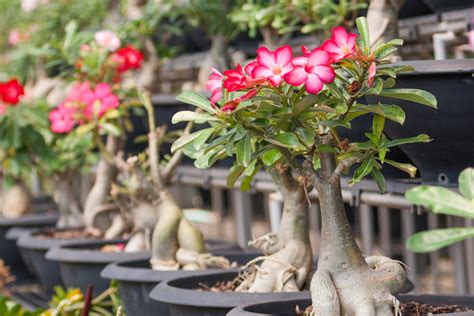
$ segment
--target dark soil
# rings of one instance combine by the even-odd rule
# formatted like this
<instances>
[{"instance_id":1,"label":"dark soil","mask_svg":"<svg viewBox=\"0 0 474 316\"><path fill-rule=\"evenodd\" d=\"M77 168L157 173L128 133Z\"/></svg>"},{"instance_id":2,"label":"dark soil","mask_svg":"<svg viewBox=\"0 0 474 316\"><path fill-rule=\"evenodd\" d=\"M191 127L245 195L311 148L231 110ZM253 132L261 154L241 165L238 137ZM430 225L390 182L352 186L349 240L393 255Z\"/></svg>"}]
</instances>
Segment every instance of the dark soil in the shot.
<instances>
[{"instance_id":1,"label":"dark soil","mask_svg":"<svg viewBox=\"0 0 474 316\"><path fill-rule=\"evenodd\" d=\"M92 234L86 232L82 229L75 229L73 230L57 231L53 230L41 233L36 235L36 237L46 239L64 239L68 240L75 239L97 239L97 237Z\"/></svg>"},{"instance_id":2,"label":"dark soil","mask_svg":"<svg viewBox=\"0 0 474 316\"><path fill-rule=\"evenodd\" d=\"M417 302L413 302L402 303L401 308L402 316L427 316L431 315L440 314L460 312L465 312L470 310L466 307L455 305L434 305L422 304ZM309 316L312 310L312 305L303 310L298 306L296 306L295 316Z\"/></svg>"}]
</instances>

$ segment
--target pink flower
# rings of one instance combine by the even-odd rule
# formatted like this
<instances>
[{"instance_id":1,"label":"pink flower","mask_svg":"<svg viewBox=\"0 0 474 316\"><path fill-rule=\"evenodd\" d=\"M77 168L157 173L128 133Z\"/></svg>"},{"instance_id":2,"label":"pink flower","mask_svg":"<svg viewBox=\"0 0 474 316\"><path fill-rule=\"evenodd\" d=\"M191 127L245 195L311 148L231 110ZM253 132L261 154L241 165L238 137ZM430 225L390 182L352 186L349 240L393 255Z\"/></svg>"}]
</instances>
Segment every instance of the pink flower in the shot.
<instances>
[{"instance_id":1,"label":"pink flower","mask_svg":"<svg viewBox=\"0 0 474 316\"><path fill-rule=\"evenodd\" d=\"M252 98L257 95L258 91L256 89L252 89L248 91L248 92L241 96L236 99L227 102L221 109L222 112L229 113L233 112L242 101L245 101Z\"/></svg>"},{"instance_id":2,"label":"pink flower","mask_svg":"<svg viewBox=\"0 0 474 316\"><path fill-rule=\"evenodd\" d=\"M0 116L4 114L7 110L8 109L8 105L0 103Z\"/></svg>"},{"instance_id":3,"label":"pink flower","mask_svg":"<svg viewBox=\"0 0 474 316\"><path fill-rule=\"evenodd\" d=\"M232 69L224 71L224 76L226 77L223 83L223 87L229 92L231 92L246 88L247 86L247 77L244 73L241 65L239 64L238 64L235 69Z\"/></svg>"},{"instance_id":4,"label":"pink flower","mask_svg":"<svg viewBox=\"0 0 474 316\"><path fill-rule=\"evenodd\" d=\"M371 87L373 83L375 77L376 71L376 65L373 61L369 67L368 72L368 77L367 82L369 87Z\"/></svg>"},{"instance_id":5,"label":"pink flower","mask_svg":"<svg viewBox=\"0 0 474 316\"><path fill-rule=\"evenodd\" d=\"M17 30L11 30L9 34L8 43L13 46L15 46L19 43L21 42L21 36L19 31Z\"/></svg>"},{"instance_id":6,"label":"pink flower","mask_svg":"<svg viewBox=\"0 0 474 316\"><path fill-rule=\"evenodd\" d=\"M111 88L108 83L101 83L96 86L94 91L86 91L82 98L86 105L84 112L85 117L90 120L94 117L102 117L108 110L117 108L119 106L120 102L117 96L113 93Z\"/></svg>"},{"instance_id":7,"label":"pink flower","mask_svg":"<svg viewBox=\"0 0 474 316\"><path fill-rule=\"evenodd\" d=\"M21 0L21 7L22 11L27 12L27 13L31 12L37 8L39 4L40 4L38 0Z\"/></svg>"},{"instance_id":8,"label":"pink flower","mask_svg":"<svg viewBox=\"0 0 474 316\"><path fill-rule=\"evenodd\" d=\"M330 64L332 60L328 52L319 48L315 48L308 57L297 57L293 59L294 69L284 76L285 81L291 85L295 86L299 86L304 83L307 92L313 94L317 94L322 90L324 83L333 83L336 74Z\"/></svg>"},{"instance_id":9,"label":"pink flower","mask_svg":"<svg viewBox=\"0 0 474 316\"><path fill-rule=\"evenodd\" d=\"M221 98L222 100L223 94L222 90L223 88L223 81L224 77L218 70L213 68L212 71L211 75L210 75L206 84L206 89L212 93L210 100L213 103L217 103Z\"/></svg>"},{"instance_id":10,"label":"pink flower","mask_svg":"<svg viewBox=\"0 0 474 316\"><path fill-rule=\"evenodd\" d=\"M290 72L294 68L292 64L292 50L290 46L284 46L278 48L273 52L269 51L266 47L260 47L257 51L257 65L253 66L252 72L251 74L253 78L261 77L266 79L270 81L273 86L278 86L281 82L286 74Z\"/></svg>"},{"instance_id":11,"label":"pink flower","mask_svg":"<svg viewBox=\"0 0 474 316\"><path fill-rule=\"evenodd\" d=\"M333 28L332 33L331 39L324 42L321 48L325 50L330 53L334 61L337 62L342 59L346 58L352 55L355 51L356 38L356 34L351 33L347 33L344 27L341 26Z\"/></svg>"},{"instance_id":12,"label":"pink flower","mask_svg":"<svg viewBox=\"0 0 474 316\"><path fill-rule=\"evenodd\" d=\"M61 103L56 109L52 110L49 114L49 119L51 123L51 130L56 133L69 133L74 127L76 123L75 118L76 109L70 107L66 107L64 103Z\"/></svg>"},{"instance_id":13,"label":"pink flower","mask_svg":"<svg viewBox=\"0 0 474 316\"><path fill-rule=\"evenodd\" d=\"M94 37L96 42L99 46L112 52L117 50L120 46L121 42L119 38L114 32L108 30L104 30L102 31L96 32Z\"/></svg>"},{"instance_id":14,"label":"pink flower","mask_svg":"<svg viewBox=\"0 0 474 316\"><path fill-rule=\"evenodd\" d=\"M80 52L86 53L84 52L90 52L91 50L91 46L88 44L82 44L80 47Z\"/></svg>"}]
</instances>

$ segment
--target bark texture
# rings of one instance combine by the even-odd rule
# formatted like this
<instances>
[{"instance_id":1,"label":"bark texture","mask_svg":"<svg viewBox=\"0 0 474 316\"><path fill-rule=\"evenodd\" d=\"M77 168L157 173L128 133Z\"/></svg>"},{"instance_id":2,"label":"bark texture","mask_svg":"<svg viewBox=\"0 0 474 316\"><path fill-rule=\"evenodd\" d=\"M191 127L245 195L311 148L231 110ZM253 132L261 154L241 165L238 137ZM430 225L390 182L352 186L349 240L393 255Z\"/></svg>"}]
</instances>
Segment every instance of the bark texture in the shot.
<instances>
[{"instance_id":1,"label":"bark texture","mask_svg":"<svg viewBox=\"0 0 474 316\"><path fill-rule=\"evenodd\" d=\"M84 225L83 215L81 210L81 206L76 195L75 195L73 190L72 183L74 172L65 172L54 176L55 188L54 197L55 201L58 206L60 216L58 221L56 225L58 228L62 228L79 227Z\"/></svg>"},{"instance_id":2,"label":"bark texture","mask_svg":"<svg viewBox=\"0 0 474 316\"><path fill-rule=\"evenodd\" d=\"M378 256L365 259L352 234L345 212L339 176L335 178L336 162L334 153L320 153L321 167L317 174L319 180L315 184L319 194L322 226L321 237L321 247L318 264L318 268L311 282L311 292L314 311L316 315L335 316L387 316L396 315L398 308L398 302L395 297L401 290L406 280L406 274L402 265L388 258ZM330 139L326 136L325 143L330 144Z\"/></svg>"},{"instance_id":3,"label":"bark texture","mask_svg":"<svg viewBox=\"0 0 474 316\"><path fill-rule=\"evenodd\" d=\"M282 167L270 171L272 177L284 199L284 205L282 217L278 233L272 233L262 236L249 244L261 250L265 256L247 264L248 272L244 274L244 280L237 290L245 292L288 292L301 290L305 284L312 265L312 256L309 238L307 207L307 203L304 184L294 179L290 169Z\"/></svg>"},{"instance_id":4,"label":"bark texture","mask_svg":"<svg viewBox=\"0 0 474 316\"><path fill-rule=\"evenodd\" d=\"M103 207L110 192L111 186L117 172L117 168L113 161L110 161L111 157L115 157L119 150L119 138L109 135L107 141L105 150L110 157L106 159L103 154L98 164L96 172L96 178L93 186L86 199L84 209L84 222L87 230L96 230L105 231L111 224L109 217L103 210Z\"/></svg>"}]
</instances>

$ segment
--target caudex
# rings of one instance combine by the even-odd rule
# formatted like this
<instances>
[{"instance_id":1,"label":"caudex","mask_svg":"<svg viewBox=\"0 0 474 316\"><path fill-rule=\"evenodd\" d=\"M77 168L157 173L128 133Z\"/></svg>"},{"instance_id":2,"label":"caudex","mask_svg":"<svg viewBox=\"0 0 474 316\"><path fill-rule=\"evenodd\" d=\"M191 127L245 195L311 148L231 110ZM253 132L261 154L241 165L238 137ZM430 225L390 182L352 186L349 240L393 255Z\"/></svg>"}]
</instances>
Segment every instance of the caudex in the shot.
<instances>
[{"instance_id":1,"label":"caudex","mask_svg":"<svg viewBox=\"0 0 474 316\"><path fill-rule=\"evenodd\" d=\"M183 92L178 99L202 109L202 113L185 111L176 113L173 122L190 121L197 123L208 122L211 126L181 137L173 144L173 150L184 149L185 153L196 158L195 165L200 168L208 168L221 159L235 156L235 161L229 172L228 185L233 188L239 178L242 190L250 188L253 176L263 168L271 175L284 199L284 209L279 231L261 237L250 243L264 251L264 256L249 263L247 272L242 275L242 284L237 290L253 292L282 291L298 291L309 282L308 275L311 264L311 257L307 222L307 193L314 188L318 192L322 221L321 245L317 270L310 283L315 315L348 316L393 315L399 311L396 294L400 292L406 281L405 269L401 263L382 256L364 257L353 236L345 212L341 191L341 176L356 166L349 184L355 184L370 175L376 182L383 193L387 185L381 171L383 164L389 164L415 177L416 167L388 159L390 148L402 144L432 141L425 134L403 139L388 139L383 132L386 119L402 125L406 116L401 107L391 102L401 100L436 107L436 99L432 94L421 90L395 87L397 73L414 70L411 66L393 65L387 59L403 42L397 39L371 46L366 18L356 19L359 35L349 33L342 27L334 27L331 38L312 51L303 47L301 56L294 57L291 47L284 46L271 51L264 47L258 48L256 60L220 74L216 70L209 79L208 86L212 93L211 100L192 92ZM339 136L339 130L351 127L351 122L367 115L372 116L372 128L365 133L366 141L352 142Z\"/></svg>"}]
</instances>

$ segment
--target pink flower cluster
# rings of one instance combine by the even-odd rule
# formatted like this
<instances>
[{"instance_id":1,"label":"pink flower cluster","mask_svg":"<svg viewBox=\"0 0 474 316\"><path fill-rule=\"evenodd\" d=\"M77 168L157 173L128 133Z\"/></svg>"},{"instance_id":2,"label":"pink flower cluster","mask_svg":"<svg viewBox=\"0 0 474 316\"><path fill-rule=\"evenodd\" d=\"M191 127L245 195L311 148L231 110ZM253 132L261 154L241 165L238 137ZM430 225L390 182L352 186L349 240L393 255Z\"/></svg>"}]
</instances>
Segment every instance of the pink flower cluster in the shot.
<instances>
[{"instance_id":1,"label":"pink flower cluster","mask_svg":"<svg viewBox=\"0 0 474 316\"><path fill-rule=\"evenodd\" d=\"M118 97L113 93L112 89L108 83L99 83L92 89L90 82L83 82L75 85L63 103L62 103L49 113L49 118L51 125L51 130L56 133L68 133L78 124L82 124L96 118L101 118L108 110L117 108L120 103Z\"/></svg>"},{"instance_id":2,"label":"pink flower cluster","mask_svg":"<svg viewBox=\"0 0 474 316\"><path fill-rule=\"evenodd\" d=\"M278 87L283 82L293 86L304 86L307 92L311 94L317 94L323 89L324 85L332 83L336 75L332 65L344 59L352 57L356 52L356 34L349 33L342 27L337 27L332 30L332 37L321 46L312 50L302 47L302 56L294 57L291 46L278 47L275 51L271 51L264 47L260 47L257 51L257 58L243 68L239 64L235 69L227 70L223 74L214 69L208 80L206 88L212 93L210 101L214 104L223 98L223 90L230 92L246 90L247 93L234 100L227 101L221 110L225 112L232 112L239 103L256 95L259 86L269 86ZM368 80L370 85L375 73L375 64L372 65L370 73L372 77Z\"/></svg>"}]
</instances>

